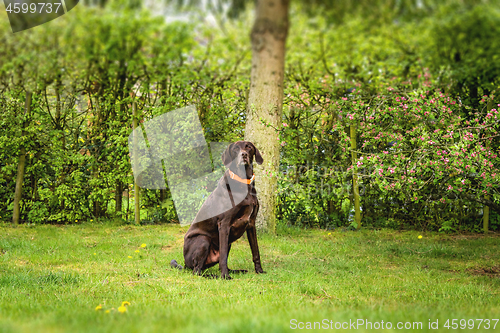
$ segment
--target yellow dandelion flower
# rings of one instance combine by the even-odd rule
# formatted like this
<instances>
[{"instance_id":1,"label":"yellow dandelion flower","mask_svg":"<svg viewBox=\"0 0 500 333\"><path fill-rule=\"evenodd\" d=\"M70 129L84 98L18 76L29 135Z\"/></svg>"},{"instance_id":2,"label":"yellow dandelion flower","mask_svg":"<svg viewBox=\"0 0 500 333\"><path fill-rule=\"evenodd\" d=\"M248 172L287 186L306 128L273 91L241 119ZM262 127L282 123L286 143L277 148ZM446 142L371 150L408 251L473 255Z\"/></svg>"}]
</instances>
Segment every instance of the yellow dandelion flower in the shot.
<instances>
[{"instance_id":1,"label":"yellow dandelion flower","mask_svg":"<svg viewBox=\"0 0 500 333\"><path fill-rule=\"evenodd\" d=\"M110 310L106 310L105 313L108 313L106 314L110 313Z\"/></svg>"},{"instance_id":2,"label":"yellow dandelion flower","mask_svg":"<svg viewBox=\"0 0 500 333\"><path fill-rule=\"evenodd\" d=\"M132 256L128 256L128 258L132 258Z\"/></svg>"},{"instance_id":3,"label":"yellow dandelion flower","mask_svg":"<svg viewBox=\"0 0 500 333\"><path fill-rule=\"evenodd\" d=\"M331 235L331 233L328 233L328 235Z\"/></svg>"},{"instance_id":4,"label":"yellow dandelion flower","mask_svg":"<svg viewBox=\"0 0 500 333\"><path fill-rule=\"evenodd\" d=\"M93 219L89 220L92 222L93 222Z\"/></svg>"},{"instance_id":5,"label":"yellow dandelion flower","mask_svg":"<svg viewBox=\"0 0 500 333\"><path fill-rule=\"evenodd\" d=\"M102 306L100 305L99 305L95 308L95 312L96 311L102 310Z\"/></svg>"},{"instance_id":6,"label":"yellow dandelion flower","mask_svg":"<svg viewBox=\"0 0 500 333\"><path fill-rule=\"evenodd\" d=\"M122 304L122 306L127 306L131 304L131 303L127 301L123 301Z\"/></svg>"},{"instance_id":7,"label":"yellow dandelion flower","mask_svg":"<svg viewBox=\"0 0 500 333\"><path fill-rule=\"evenodd\" d=\"M142 248L146 247L146 244L144 243L142 244L141 245Z\"/></svg>"},{"instance_id":8,"label":"yellow dandelion flower","mask_svg":"<svg viewBox=\"0 0 500 333\"><path fill-rule=\"evenodd\" d=\"M122 306L119 307L118 310L120 313L123 313L127 311L127 308L126 307L122 305Z\"/></svg>"},{"instance_id":9,"label":"yellow dandelion flower","mask_svg":"<svg viewBox=\"0 0 500 333\"><path fill-rule=\"evenodd\" d=\"M420 235L419 234L418 239L422 239L422 235Z\"/></svg>"},{"instance_id":10,"label":"yellow dandelion flower","mask_svg":"<svg viewBox=\"0 0 500 333\"><path fill-rule=\"evenodd\" d=\"M137 253L141 252L139 250L135 250L136 254Z\"/></svg>"},{"instance_id":11,"label":"yellow dandelion flower","mask_svg":"<svg viewBox=\"0 0 500 333\"><path fill-rule=\"evenodd\" d=\"M93 254L96 255L96 253Z\"/></svg>"}]
</instances>

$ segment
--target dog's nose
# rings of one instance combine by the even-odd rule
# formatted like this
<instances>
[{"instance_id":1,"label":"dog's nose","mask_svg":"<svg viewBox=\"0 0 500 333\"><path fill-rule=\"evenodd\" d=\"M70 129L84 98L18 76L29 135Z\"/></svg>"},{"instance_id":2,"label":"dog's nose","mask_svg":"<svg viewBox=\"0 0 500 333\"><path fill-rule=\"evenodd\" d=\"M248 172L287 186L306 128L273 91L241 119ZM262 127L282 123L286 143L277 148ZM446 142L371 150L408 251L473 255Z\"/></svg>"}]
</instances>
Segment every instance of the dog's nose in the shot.
<instances>
[{"instance_id":1,"label":"dog's nose","mask_svg":"<svg viewBox=\"0 0 500 333\"><path fill-rule=\"evenodd\" d=\"M248 153L246 152L242 152L242 157L248 157Z\"/></svg>"}]
</instances>

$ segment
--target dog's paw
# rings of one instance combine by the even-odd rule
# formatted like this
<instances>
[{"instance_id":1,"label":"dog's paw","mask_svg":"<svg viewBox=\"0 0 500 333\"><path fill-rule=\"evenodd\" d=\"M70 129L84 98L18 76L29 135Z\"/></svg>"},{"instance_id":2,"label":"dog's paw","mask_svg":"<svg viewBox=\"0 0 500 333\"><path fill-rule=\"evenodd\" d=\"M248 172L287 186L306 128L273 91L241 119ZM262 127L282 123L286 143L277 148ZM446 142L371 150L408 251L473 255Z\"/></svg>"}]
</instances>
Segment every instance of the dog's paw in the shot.
<instances>
[{"instance_id":1,"label":"dog's paw","mask_svg":"<svg viewBox=\"0 0 500 333\"><path fill-rule=\"evenodd\" d=\"M232 278L229 274L229 273L226 274L224 273L221 274L221 279L230 280L232 280Z\"/></svg>"},{"instance_id":2,"label":"dog's paw","mask_svg":"<svg viewBox=\"0 0 500 333\"><path fill-rule=\"evenodd\" d=\"M256 273L259 274L266 274L265 270L264 272L262 268L258 268L257 270L256 268Z\"/></svg>"}]
</instances>

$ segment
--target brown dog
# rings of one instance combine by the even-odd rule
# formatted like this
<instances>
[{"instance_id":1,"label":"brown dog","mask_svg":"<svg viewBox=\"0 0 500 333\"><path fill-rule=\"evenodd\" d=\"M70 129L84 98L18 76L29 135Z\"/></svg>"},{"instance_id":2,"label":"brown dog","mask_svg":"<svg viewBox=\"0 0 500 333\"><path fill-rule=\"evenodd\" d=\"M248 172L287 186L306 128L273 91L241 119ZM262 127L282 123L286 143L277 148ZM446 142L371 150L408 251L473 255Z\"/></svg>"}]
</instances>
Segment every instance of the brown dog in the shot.
<instances>
[{"instance_id":1,"label":"brown dog","mask_svg":"<svg viewBox=\"0 0 500 333\"><path fill-rule=\"evenodd\" d=\"M256 190L254 186L253 157L259 165L263 163L262 155L252 142L239 141L228 146L222 156L223 162L228 169L218 183L217 187L205 201L184 238L184 257L186 267L193 269L193 274L199 274L204 270L219 263L222 278L231 279L229 272L246 272L246 270L228 270L227 261L231 244L242 236L246 230L251 250L256 273L265 273L261 267L259 251L256 234L255 221L259 207ZM173 259L170 266L183 268ZM222 212L214 216L213 212Z\"/></svg>"}]
</instances>

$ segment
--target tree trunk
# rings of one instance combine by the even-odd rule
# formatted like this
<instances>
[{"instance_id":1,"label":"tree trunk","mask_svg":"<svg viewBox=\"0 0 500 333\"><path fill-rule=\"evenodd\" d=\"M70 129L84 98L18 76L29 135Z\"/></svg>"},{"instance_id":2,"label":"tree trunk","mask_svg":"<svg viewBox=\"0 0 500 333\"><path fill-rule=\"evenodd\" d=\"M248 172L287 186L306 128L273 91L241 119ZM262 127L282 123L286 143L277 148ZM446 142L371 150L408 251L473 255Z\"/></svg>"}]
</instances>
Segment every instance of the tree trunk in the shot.
<instances>
[{"instance_id":1,"label":"tree trunk","mask_svg":"<svg viewBox=\"0 0 500 333\"><path fill-rule=\"evenodd\" d=\"M61 102L61 96L60 92L62 88L61 75L62 74L58 74L56 80L55 90L56 98L56 112L54 121L56 130L60 132L61 136L61 142L63 152L65 149L65 135L63 127L61 123L62 122L61 107L62 109ZM61 197L60 208L62 212L65 208L65 199ZM65 175L62 180L62 183L64 183ZM47 91L47 87L45 87L45 91Z\"/></svg>"},{"instance_id":2,"label":"tree trunk","mask_svg":"<svg viewBox=\"0 0 500 333\"><path fill-rule=\"evenodd\" d=\"M19 223L20 213L20 204L22 197L22 191L26 159L26 147L22 144L20 148L18 167L16 181L14 200L13 215L12 223L16 225ZM31 93L26 91L25 111L23 123L22 127L22 138L26 135L24 128L26 124L27 119L30 115L31 107Z\"/></svg>"},{"instance_id":3,"label":"tree trunk","mask_svg":"<svg viewBox=\"0 0 500 333\"><path fill-rule=\"evenodd\" d=\"M139 225L140 223L140 188L135 180L134 181L134 190L135 216L135 224ZM138 115L137 106L135 102L134 101L132 105L133 113L133 129L135 129L138 125ZM133 140L133 146L135 150L137 146L137 137L134 133ZM136 152L134 153L135 159L134 163L137 163L138 157L137 159L138 153ZM134 164L134 170L138 170L138 166Z\"/></svg>"},{"instance_id":4,"label":"tree trunk","mask_svg":"<svg viewBox=\"0 0 500 333\"><path fill-rule=\"evenodd\" d=\"M359 229L361 225L360 201L359 186L357 172L353 171L353 175L352 184L354 200L355 212L356 229ZM351 150L352 148L351 155L352 164L353 168L357 161L357 153L355 152L357 148L356 135L356 127L353 125L351 125L350 128Z\"/></svg>"},{"instance_id":5,"label":"tree trunk","mask_svg":"<svg viewBox=\"0 0 500 333\"><path fill-rule=\"evenodd\" d=\"M246 128L246 140L253 142L262 154L264 161L263 165L255 167L256 182L260 204L260 208L256 223L258 229L274 233L276 222L277 176L279 165L279 144L275 128L279 128L282 116L284 68L286 39L288 32L288 22L289 0L256 0L256 18L251 32L252 58L251 81L248 98ZM270 123L271 127L265 125Z\"/></svg>"},{"instance_id":6,"label":"tree trunk","mask_svg":"<svg viewBox=\"0 0 500 333\"><path fill-rule=\"evenodd\" d=\"M126 184L126 188L127 198L126 203L127 201L126 214L126 219L125 219L127 222L128 223L129 210L130 206L130 193L129 184Z\"/></svg>"},{"instance_id":7,"label":"tree trunk","mask_svg":"<svg viewBox=\"0 0 500 333\"><path fill-rule=\"evenodd\" d=\"M483 208L483 229L484 233L487 233L489 228L489 206L486 206L486 204ZM492 110L493 106L493 102L491 98L489 96L488 98L488 102L487 107L489 113ZM486 143L487 148L489 148L490 147L490 143L489 139ZM489 196L486 196L485 199L488 200L490 199Z\"/></svg>"},{"instance_id":8,"label":"tree trunk","mask_svg":"<svg viewBox=\"0 0 500 333\"><path fill-rule=\"evenodd\" d=\"M115 215L121 217L122 209L123 188L123 185L121 181L117 181L116 185L115 200Z\"/></svg>"}]
</instances>

